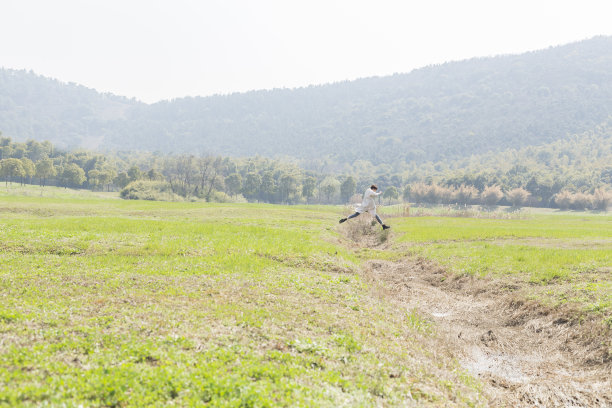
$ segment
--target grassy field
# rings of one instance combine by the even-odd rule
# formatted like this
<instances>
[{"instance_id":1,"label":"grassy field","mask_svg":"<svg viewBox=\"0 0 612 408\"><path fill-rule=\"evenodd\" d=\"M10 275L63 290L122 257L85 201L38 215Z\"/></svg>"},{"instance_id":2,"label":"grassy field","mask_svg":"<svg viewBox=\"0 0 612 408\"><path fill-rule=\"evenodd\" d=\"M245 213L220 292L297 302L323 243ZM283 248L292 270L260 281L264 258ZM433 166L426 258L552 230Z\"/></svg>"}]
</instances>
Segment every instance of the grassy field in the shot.
<instances>
[{"instance_id":1,"label":"grassy field","mask_svg":"<svg viewBox=\"0 0 612 408\"><path fill-rule=\"evenodd\" d=\"M490 219L447 217L394 218L394 232L401 234L396 241L407 245L402 246L402 251L435 260L454 273L512 280L527 287L528 296L543 303L554 305L569 303L575 309L599 314L608 324L612 324L612 215L581 213L573 214L531 214L527 212L519 219Z\"/></svg>"},{"instance_id":2,"label":"grassy field","mask_svg":"<svg viewBox=\"0 0 612 408\"><path fill-rule=\"evenodd\" d=\"M411 310L401 309L372 294L371 289L356 273L361 258L343 246L336 231L338 208L285 207L264 205L223 205L190 203L127 202L80 194L71 198L69 191L44 191L49 197L32 194L0 194L0 406L220 406L229 407L315 406L482 405L480 386L445 353L427 347L435 335L430 323Z\"/></svg>"},{"instance_id":3,"label":"grassy field","mask_svg":"<svg viewBox=\"0 0 612 408\"><path fill-rule=\"evenodd\" d=\"M572 302L580 309L609 319L611 309L612 217L601 215L537 215L504 220L437 217L392 218L392 241L387 249L353 249L347 239L338 234L337 220L342 209L331 207L285 207L272 205L134 202L111 199L107 196L59 189L26 189L0 193L0 406L217 406L230 407L315 406L486 406L480 385L447 354L435 349L436 327L413 310L407 310L374 294L371 285L357 274L361 263L369 258L398 259L408 254L431 258L447 266L451 272L510 279L526 283L535 299L548 303Z\"/></svg>"}]
</instances>

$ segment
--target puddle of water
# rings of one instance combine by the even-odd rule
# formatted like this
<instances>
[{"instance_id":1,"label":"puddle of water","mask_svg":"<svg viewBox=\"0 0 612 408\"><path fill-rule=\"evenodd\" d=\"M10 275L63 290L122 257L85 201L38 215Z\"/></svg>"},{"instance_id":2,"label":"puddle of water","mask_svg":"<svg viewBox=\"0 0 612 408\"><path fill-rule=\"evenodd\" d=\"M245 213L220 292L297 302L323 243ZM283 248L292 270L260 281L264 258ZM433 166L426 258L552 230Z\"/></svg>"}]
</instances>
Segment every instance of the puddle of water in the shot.
<instances>
[{"instance_id":1,"label":"puddle of water","mask_svg":"<svg viewBox=\"0 0 612 408\"><path fill-rule=\"evenodd\" d=\"M474 348L471 353L471 360L465 360L461 363L469 372L475 375L490 374L515 383L524 383L528 381L529 377L523 373L519 367L519 363L514 357L500 353L486 353L478 348Z\"/></svg>"}]
</instances>

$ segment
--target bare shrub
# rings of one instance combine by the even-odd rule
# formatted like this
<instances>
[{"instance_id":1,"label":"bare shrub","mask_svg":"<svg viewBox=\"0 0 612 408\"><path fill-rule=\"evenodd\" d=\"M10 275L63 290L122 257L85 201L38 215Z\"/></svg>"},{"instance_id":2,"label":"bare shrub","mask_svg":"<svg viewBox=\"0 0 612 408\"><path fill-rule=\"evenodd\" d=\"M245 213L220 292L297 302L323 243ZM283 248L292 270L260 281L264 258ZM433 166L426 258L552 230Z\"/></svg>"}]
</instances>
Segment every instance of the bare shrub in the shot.
<instances>
[{"instance_id":1,"label":"bare shrub","mask_svg":"<svg viewBox=\"0 0 612 408\"><path fill-rule=\"evenodd\" d=\"M359 245L372 246L380 245L388 239L390 232L389 230L381 230L380 226L376 220L368 214L363 214L360 216L349 220L342 224L342 229L347 237Z\"/></svg>"},{"instance_id":2,"label":"bare shrub","mask_svg":"<svg viewBox=\"0 0 612 408\"><path fill-rule=\"evenodd\" d=\"M446 187L440 186L438 190L439 203L440 202L445 204L449 204L453 202L453 200L455 189L451 187Z\"/></svg>"},{"instance_id":3,"label":"bare shrub","mask_svg":"<svg viewBox=\"0 0 612 408\"><path fill-rule=\"evenodd\" d=\"M481 201L483 205L489 206L493 206L497 204L504 196L500 186L496 185L491 186L487 186L480 195Z\"/></svg>"},{"instance_id":4,"label":"bare shrub","mask_svg":"<svg viewBox=\"0 0 612 408\"><path fill-rule=\"evenodd\" d=\"M612 202L612 192L608 191L603 188L597 188L594 192L592 198L592 203L593 209L602 211L606 211Z\"/></svg>"},{"instance_id":5,"label":"bare shrub","mask_svg":"<svg viewBox=\"0 0 612 408\"><path fill-rule=\"evenodd\" d=\"M424 201L426 203L432 204L436 202L435 188L431 185L427 185L425 190L425 194Z\"/></svg>"},{"instance_id":6,"label":"bare shrub","mask_svg":"<svg viewBox=\"0 0 612 408\"><path fill-rule=\"evenodd\" d=\"M528 191L520 187L511 190L506 193L506 197L513 207L520 207L524 205L527 201L530 195Z\"/></svg>"},{"instance_id":7,"label":"bare shrub","mask_svg":"<svg viewBox=\"0 0 612 408\"><path fill-rule=\"evenodd\" d=\"M428 187L426 197L426 202L433 204L440 203L441 201L442 192L443 188L438 185L434 184L433 184L429 186Z\"/></svg>"},{"instance_id":8,"label":"bare shrub","mask_svg":"<svg viewBox=\"0 0 612 408\"><path fill-rule=\"evenodd\" d=\"M566 190L562 190L554 196L554 202L558 205L560 209L565 210L569 209L571 207L573 198L573 194L570 192Z\"/></svg>"},{"instance_id":9,"label":"bare shrub","mask_svg":"<svg viewBox=\"0 0 612 408\"><path fill-rule=\"evenodd\" d=\"M469 204L478 197L478 190L474 186L462 184L459 188L455 190L454 195L454 200L459 204Z\"/></svg>"},{"instance_id":10,"label":"bare shrub","mask_svg":"<svg viewBox=\"0 0 612 408\"><path fill-rule=\"evenodd\" d=\"M412 199L415 203L422 203L426 202L427 196L429 190L429 186L423 183L416 183L411 186L410 190L410 194Z\"/></svg>"},{"instance_id":11,"label":"bare shrub","mask_svg":"<svg viewBox=\"0 0 612 408\"><path fill-rule=\"evenodd\" d=\"M572 195L571 208L577 210L581 210L590 209L592 206L592 196L581 192L579 192Z\"/></svg>"}]
</instances>

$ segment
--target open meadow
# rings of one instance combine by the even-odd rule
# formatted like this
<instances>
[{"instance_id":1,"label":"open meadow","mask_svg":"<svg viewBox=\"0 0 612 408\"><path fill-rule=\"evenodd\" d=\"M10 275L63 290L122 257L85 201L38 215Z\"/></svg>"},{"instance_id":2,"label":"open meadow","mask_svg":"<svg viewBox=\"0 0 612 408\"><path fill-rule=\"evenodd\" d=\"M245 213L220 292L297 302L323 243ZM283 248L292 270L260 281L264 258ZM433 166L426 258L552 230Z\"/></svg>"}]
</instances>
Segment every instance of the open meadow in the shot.
<instances>
[{"instance_id":1,"label":"open meadow","mask_svg":"<svg viewBox=\"0 0 612 408\"><path fill-rule=\"evenodd\" d=\"M407 253L437 261L455 275L474 275L480 277L503 279L508 283L513 282L527 292L530 298L542 303L552 305L569 304L574 309L593 313L612 327L612 216L603 214L573 213L531 215L528 214L516 219L488 219L453 217L422 217L398 219L395 223L398 243L409 243Z\"/></svg>"},{"instance_id":2,"label":"open meadow","mask_svg":"<svg viewBox=\"0 0 612 408\"><path fill-rule=\"evenodd\" d=\"M518 301L531 301L545 308L563 308L568 323L587 319L599 328L598 367L610 368L611 344L604 341L612 324L612 216L601 214L528 215L513 220L437 217L389 217L392 233L369 229L369 222L354 223L371 239L366 243L356 238L350 226L337 226L343 208L328 206L291 206L123 201L104 194L84 194L46 187L42 197L38 189L0 189L0 406L216 406L229 407L328 406L487 406L493 398L477 374L447 343L434 317L420 310L414 292L410 301L394 296L388 278L376 279L377 265L399 265L426 262L436 268L435 280L448 281L466 278L507 283L507 292Z\"/></svg>"}]
</instances>

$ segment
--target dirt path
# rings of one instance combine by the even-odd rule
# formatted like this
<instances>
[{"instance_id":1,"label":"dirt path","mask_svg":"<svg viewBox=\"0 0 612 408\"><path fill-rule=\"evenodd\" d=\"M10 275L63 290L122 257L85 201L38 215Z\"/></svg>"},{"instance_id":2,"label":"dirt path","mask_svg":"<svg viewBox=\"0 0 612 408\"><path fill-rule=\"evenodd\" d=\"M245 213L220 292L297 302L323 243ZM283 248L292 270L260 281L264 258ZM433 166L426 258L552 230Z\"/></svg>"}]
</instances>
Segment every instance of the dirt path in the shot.
<instances>
[{"instance_id":1,"label":"dirt path","mask_svg":"<svg viewBox=\"0 0 612 408\"><path fill-rule=\"evenodd\" d=\"M492 407L612 407L612 364L609 353L609 333L603 333L597 322L578 321L570 314L526 302L517 301L518 287L511 283L468 278L454 278L434 263L423 259L406 259L399 262L371 261L364 267L363 274L371 282L376 294L398 303L399 307L416 310L434 322L440 335L441 346L447 348L468 371L482 381L485 393L490 399Z\"/></svg>"}]
</instances>

